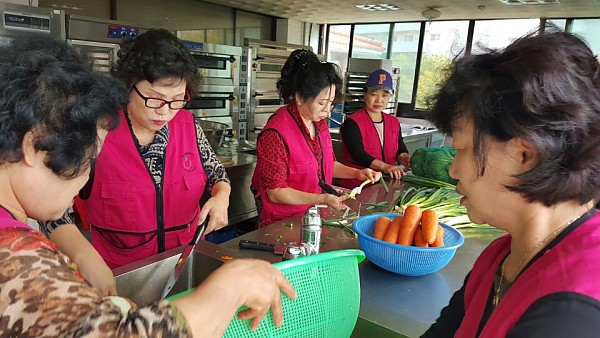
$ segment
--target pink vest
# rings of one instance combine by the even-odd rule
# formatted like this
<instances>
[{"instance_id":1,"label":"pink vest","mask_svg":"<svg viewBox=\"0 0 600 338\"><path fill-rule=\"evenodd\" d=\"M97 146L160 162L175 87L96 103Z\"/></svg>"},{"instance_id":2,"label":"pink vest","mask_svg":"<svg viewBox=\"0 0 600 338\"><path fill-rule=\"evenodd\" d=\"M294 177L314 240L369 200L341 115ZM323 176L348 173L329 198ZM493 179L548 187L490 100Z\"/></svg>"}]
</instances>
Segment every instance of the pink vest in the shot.
<instances>
[{"instance_id":1,"label":"pink vest","mask_svg":"<svg viewBox=\"0 0 600 338\"><path fill-rule=\"evenodd\" d=\"M1 207L0 208L0 229L11 228L20 228L31 229L29 226L13 218L13 216L5 209Z\"/></svg>"},{"instance_id":2,"label":"pink vest","mask_svg":"<svg viewBox=\"0 0 600 338\"><path fill-rule=\"evenodd\" d=\"M567 291L579 293L600 300L600 289L597 284L600 279L600 213L596 212L592 218L580 225L551 249L538 259L514 282L490 317L479 337L505 337L532 303L544 296L559 292ZM465 316L461 325L454 337L475 337L487 302L490 291L493 286L495 271L510 249L510 236L506 235L498 239L488 246L476 261L466 286L464 298L465 302Z\"/></svg>"},{"instance_id":3,"label":"pink vest","mask_svg":"<svg viewBox=\"0 0 600 338\"><path fill-rule=\"evenodd\" d=\"M299 125L288 110L288 106L282 106L269 120L263 130L276 130L282 138L289 154L289 164L287 180L288 187L301 191L312 193L321 193L322 191L318 184L318 163L305 138ZM303 212L311 205L289 205L270 202L260 176L259 167L256 166L252 182L257 191L262 203L261 226L265 226ZM323 155L323 168L325 181L331 185L332 180L333 166L335 160L329 129L319 131L319 140Z\"/></svg>"},{"instance_id":4,"label":"pink vest","mask_svg":"<svg viewBox=\"0 0 600 338\"><path fill-rule=\"evenodd\" d=\"M94 246L109 266L113 268L133 262L187 243L191 240L197 226L197 218L200 210L199 201L205 189L207 178L199 153L193 116L190 112L181 109L169 123L169 141L166 149L162 189L156 186L139 152L123 112L121 112L121 122L116 129L109 132L96 162L95 173L91 194L86 201L86 210L91 226Z\"/></svg>"},{"instance_id":5,"label":"pink vest","mask_svg":"<svg viewBox=\"0 0 600 338\"><path fill-rule=\"evenodd\" d=\"M367 153L377 159L389 164L396 165L396 154L398 150L398 140L401 132L399 120L394 116L383 113L384 135L384 141L382 146L376 129L367 111L364 108L350 115L349 119L353 120L358 125L362 138L364 149ZM355 162L352 157L345 144L342 142L342 163L348 166L361 169L364 168ZM349 188L353 188L361 184L361 181L353 179L343 179L340 184L345 187Z\"/></svg>"}]
</instances>

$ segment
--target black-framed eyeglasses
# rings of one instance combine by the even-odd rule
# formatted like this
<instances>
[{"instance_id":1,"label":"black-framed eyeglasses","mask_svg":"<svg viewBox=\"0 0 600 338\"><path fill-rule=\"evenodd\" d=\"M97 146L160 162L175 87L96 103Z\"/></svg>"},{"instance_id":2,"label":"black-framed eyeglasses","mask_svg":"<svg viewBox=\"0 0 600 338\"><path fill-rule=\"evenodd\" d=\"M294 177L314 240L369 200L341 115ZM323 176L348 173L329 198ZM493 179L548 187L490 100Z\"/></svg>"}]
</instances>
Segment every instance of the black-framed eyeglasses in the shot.
<instances>
[{"instance_id":1,"label":"black-framed eyeglasses","mask_svg":"<svg viewBox=\"0 0 600 338\"><path fill-rule=\"evenodd\" d=\"M168 105L169 108L173 110L178 110L183 108L189 100L187 98L189 98L189 93L186 91L186 99L180 100L175 100L169 101L158 98L147 97L142 94L135 85L133 87L136 92L144 101L146 107L156 109L161 108L165 105Z\"/></svg>"}]
</instances>

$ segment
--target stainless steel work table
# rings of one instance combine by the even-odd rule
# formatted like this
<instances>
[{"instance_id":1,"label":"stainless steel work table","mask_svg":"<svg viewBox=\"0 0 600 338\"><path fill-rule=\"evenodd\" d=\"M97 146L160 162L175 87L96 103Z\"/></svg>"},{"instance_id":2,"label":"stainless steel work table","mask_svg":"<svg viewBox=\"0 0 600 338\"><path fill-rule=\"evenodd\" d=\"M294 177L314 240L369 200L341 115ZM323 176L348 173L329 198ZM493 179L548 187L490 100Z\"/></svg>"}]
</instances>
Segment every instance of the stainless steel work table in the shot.
<instances>
[{"instance_id":1,"label":"stainless steel work table","mask_svg":"<svg viewBox=\"0 0 600 338\"><path fill-rule=\"evenodd\" d=\"M399 336L416 337L422 334L438 317L441 309L447 304L453 293L461 287L476 258L492 240L504 233L500 230L487 228L488 229L461 229L465 237L465 244L458 249L455 256L447 266L438 272L422 277L408 277L395 274L382 269L367 260L359 265L361 284L361 303L358 324L352 337L366 336L382 338ZM234 258L252 257L274 262L280 261L281 257L269 252L244 249L239 249L238 244L242 239L266 242L277 245L293 241L299 241L302 216L298 215L225 242L220 246L230 249ZM323 227L321 252L349 248L359 248L358 240L340 228ZM359 202L380 202L386 199L390 203L407 187L400 183L393 187L390 181L390 192L386 194L381 185L377 184L364 189L362 194L357 197ZM349 205L356 210L360 209L361 213L368 212L356 201L350 201ZM323 218L339 218L340 213L336 211L324 213Z\"/></svg>"}]
</instances>

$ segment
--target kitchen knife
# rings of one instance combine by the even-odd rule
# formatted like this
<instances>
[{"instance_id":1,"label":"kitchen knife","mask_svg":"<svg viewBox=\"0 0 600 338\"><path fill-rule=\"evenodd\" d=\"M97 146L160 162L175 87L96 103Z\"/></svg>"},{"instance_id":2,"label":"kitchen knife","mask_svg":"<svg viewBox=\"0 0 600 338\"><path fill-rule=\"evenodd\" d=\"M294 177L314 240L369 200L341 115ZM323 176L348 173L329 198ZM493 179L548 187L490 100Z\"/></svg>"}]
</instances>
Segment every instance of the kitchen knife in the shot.
<instances>
[{"instance_id":1,"label":"kitchen knife","mask_svg":"<svg viewBox=\"0 0 600 338\"><path fill-rule=\"evenodd\" d=\"M240 240L239 245L240 249L248 249L273 252L276 255L282 255L286 249L284 245L277 246L272 244L261 242L246 240Z\"/></svg>"},{"instance_id":2,"label":"kitchen knife","mask_svg":"<svg viewBox=\"0 0 600 338\"><path fill-rule=\"evenodd\" d=\"M192 239L186 247L180 256L176 264L174 269L170 275L161 296L161 300L165 298L173 288L179 277L187 260L191 254L196 244L198 243L204 232L208 221L208 216L203 223L197 227L196 231Z\"/></svg>"}]
</instances>

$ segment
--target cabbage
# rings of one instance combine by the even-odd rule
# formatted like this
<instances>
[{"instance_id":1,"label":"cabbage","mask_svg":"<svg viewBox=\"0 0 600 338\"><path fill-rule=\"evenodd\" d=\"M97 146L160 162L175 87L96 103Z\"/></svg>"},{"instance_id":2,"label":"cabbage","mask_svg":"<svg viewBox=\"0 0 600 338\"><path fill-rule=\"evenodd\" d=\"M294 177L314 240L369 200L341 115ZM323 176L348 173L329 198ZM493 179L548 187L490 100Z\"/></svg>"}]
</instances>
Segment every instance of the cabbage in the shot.
<instances>
[{"instance_id":1,"label":"cabbage","mask_svg":"<svg viewBox=\"0 0 600 338\"><path fill-rule=\"evenodd\" d=\"M413 174L453 184L457 184L457 181L449 176L449 168L453 161L456 151L456 150L450 147L442 147L440 148L419 148L413 153L410 160L411 168Z\"/></svg>"}]
</instances>

